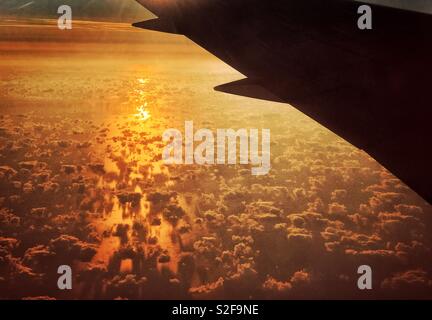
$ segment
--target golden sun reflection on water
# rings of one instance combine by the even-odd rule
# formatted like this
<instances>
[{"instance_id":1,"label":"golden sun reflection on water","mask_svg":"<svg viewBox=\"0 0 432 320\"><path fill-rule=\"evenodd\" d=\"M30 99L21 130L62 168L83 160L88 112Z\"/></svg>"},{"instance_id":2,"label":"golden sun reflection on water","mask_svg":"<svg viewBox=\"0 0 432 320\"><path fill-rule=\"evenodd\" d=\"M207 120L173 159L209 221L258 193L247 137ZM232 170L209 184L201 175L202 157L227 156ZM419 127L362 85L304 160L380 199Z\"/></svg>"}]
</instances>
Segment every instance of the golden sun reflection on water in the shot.
<instances>
[{"instance_id":1,"label":"golden sun reflection on water","mask_svg":"<svg viewBox=\"0 0 432 320\"><path fill-rule=\"evenodd\" d=\"M167 115L158 111L158 118L153 118L149 109L156 95L151 84L151 80L147 78L138 78L129 92L130 106L137 105L135 113L116 118L107 136L112 142L108 148L109 156L104 157L103 161L105 172L99 179L97 185L104 193L105 208L102 217L96 218L94 222L102 239L97 253L90 263L103 266L116 274L129 273L138 269L136 258L125 257L121 253L131 249L135 251L143 252L145 259L151 259L150 255L157 251L164 257L157 260L154 266L159 273L168 272L176 274L184 243L190 242L187 236L180 234L176 225L164 218L164 208L153 204L147 199L149 192L149 184L156 184L168 189L176 185L174 181L164 178L171 175L169 169L161 164L160 129L167 126ZM188 216L195 210L194 206L185 204L188 202L179 196L178 200L181 206L185 208ZM134 201L128 197L137 197ZM150 117L154 120L149 122Z\"/></svg>"},{"instance_id":2,"label":"golden sun reflection on water","mask_svg":"<svg viewBox=\"0 0 432 320\"><path fill-rule=\"evenodd\" d=\"M134 115L139 119L139 120L144 121L148 120L151 116L148 110L146 110L147 104L146 102L144 105L137 107L137 111L138 113Z\"/></svg>"},{"instance_id":3,"label":"golden sun reflection on water","mask_svg":"<svg viewBox=\"0 0 432 320\"><path fill-rule=\"evenodd\" d=\"M139 120L142 121L147 121L151 116L149 110L147 110L148 104L147 100L145 102L146 96L146 92L142 87L143 86L149 82L149 79L146 79L140 78L136 81L141 85L141 88L137 88L136 91L138 93L138 97L136 98L138 102L144 100L144 103L136 108L137 113L133 115Z\"/></svg>"}]
</instances>

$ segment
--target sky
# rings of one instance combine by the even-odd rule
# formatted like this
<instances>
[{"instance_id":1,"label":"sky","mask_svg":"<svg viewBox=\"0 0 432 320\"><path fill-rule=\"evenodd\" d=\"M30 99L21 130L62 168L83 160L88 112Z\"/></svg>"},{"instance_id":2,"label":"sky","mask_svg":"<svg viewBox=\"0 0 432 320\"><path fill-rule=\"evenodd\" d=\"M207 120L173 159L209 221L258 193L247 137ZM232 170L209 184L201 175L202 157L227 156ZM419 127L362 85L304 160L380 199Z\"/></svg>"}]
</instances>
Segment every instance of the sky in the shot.
<instances>
[{"instance_id":1,"label":"sky","mask_svg":"<svg viewBox=\"0 0 432 320\"><path fill-rule=\"evenodd\" d=\"M57 8L61 5L65 4L71 6L75 17L103 20L123 21L128 22L147 18L150 16L147 10L134 0L0 0L0 11L1 15L8 15L24 17L57 17ZM366 2L391 6L407 9L432 13L432 5L430 0L363 0Z\"/></svg>"},{"instance_id":2,"label":"sky","mask_svg":"<svg viewBox=\"0 0 432 320\"><path fill-rule=\"evenodd\" d=\"M365 2L373 4L379 4L387 6L392 6L400 8L429 13L432 13L432 1L430 0L364 0L359 2Z\"/></svg>"},{"instance_id":3,"label":"sky","mask_svg":"<svg viewBox=\"0 0 432 320\"><path fill-rule=\"evenodd\" d=\"M60 5L68 5L72 7L74 17L85 18L90 18L100 20L106 20L123 21L127 22L144 20L150 17L150 13L143 7L134 0L0 0L0 11L1 15L25 17L33 17L58 18L57 10Z\"/></svg>"}]
</instances>

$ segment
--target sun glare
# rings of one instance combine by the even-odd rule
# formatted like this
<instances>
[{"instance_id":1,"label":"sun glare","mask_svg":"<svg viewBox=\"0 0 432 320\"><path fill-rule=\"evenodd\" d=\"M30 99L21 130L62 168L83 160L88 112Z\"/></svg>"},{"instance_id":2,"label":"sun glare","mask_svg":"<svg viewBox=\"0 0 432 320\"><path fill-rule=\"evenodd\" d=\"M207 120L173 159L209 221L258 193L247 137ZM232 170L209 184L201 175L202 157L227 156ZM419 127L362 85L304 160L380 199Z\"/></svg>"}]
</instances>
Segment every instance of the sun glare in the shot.
<instances>
[{"instance_id":1,"label":"sun glare","mask_svg":"<svg viewBox=\"0 0 432 320\"><path fill-rule=\"evenodd\" d=\"M137 108L137 112L134 116L138 118L139 120L144 121L148 120L151 116L148 110L146 110L147 104L146 102L145 104L138 107Z\"/></svg>"}]
</instances>

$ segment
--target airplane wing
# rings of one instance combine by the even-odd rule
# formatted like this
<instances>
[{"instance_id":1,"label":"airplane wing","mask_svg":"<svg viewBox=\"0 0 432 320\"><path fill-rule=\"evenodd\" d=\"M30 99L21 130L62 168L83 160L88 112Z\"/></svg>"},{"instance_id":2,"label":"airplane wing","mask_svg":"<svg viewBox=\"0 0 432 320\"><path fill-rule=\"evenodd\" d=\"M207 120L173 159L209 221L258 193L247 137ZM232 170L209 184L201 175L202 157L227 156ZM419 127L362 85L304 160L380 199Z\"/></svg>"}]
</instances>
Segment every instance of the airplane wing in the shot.
<instances>
[{"instance_id":1,"label":"airplane wing","mask_svg":"<svg viewBox=\"0 0 432 320\"><path fill-rule=\"evenodd\" d=\"M430 167L432 159L430 138L432 87L430 79L432 72L432 16L428 14L368 4L372 10L372 30L359 30L357 23L360 16L357 10L362 3L345 0L137 0L159 18L134 24L141 28L184 35L192 40L243 74L245 79L232 83L219 86L215 90L261 99L289 103L357 147L364 150L430 203L432 203L432 179Z\"/></svg>"}]
</instances>

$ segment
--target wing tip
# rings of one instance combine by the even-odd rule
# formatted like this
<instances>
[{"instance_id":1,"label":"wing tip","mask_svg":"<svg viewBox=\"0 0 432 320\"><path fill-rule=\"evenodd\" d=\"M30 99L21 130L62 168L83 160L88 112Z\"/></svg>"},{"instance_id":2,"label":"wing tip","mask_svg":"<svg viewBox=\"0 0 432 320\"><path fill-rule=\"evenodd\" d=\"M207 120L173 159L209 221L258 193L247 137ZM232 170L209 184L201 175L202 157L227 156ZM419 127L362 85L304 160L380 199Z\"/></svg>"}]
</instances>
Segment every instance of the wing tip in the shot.
<instances>
[{"instance_id":1,"label":"wing tip","mask_svg":"<svg viewBox=\"0 0 432 320\"><path fill-rule=\"evenodd\" d=\"M182 34L178 29L174 22L172 20L168 19L160 18L155 18L157 19L152 19L139 22L132 23L133 28L134 27L148 30L161 32L173 34L178 34L178 35Z\"/></svg>"},{"instance_id":2,"label":"wing tip","mask_svg":"<svg viewBox=\"0 0 432 320\"><path fill-rule=\"evenodd\" d=\"M249 78L245 78L239 80L224 84L214 87L214 91L220 92L257 99L262 100L283 103L285 102L270 92L262 86L259 82Z\"/></svg>"}]
</instances>

